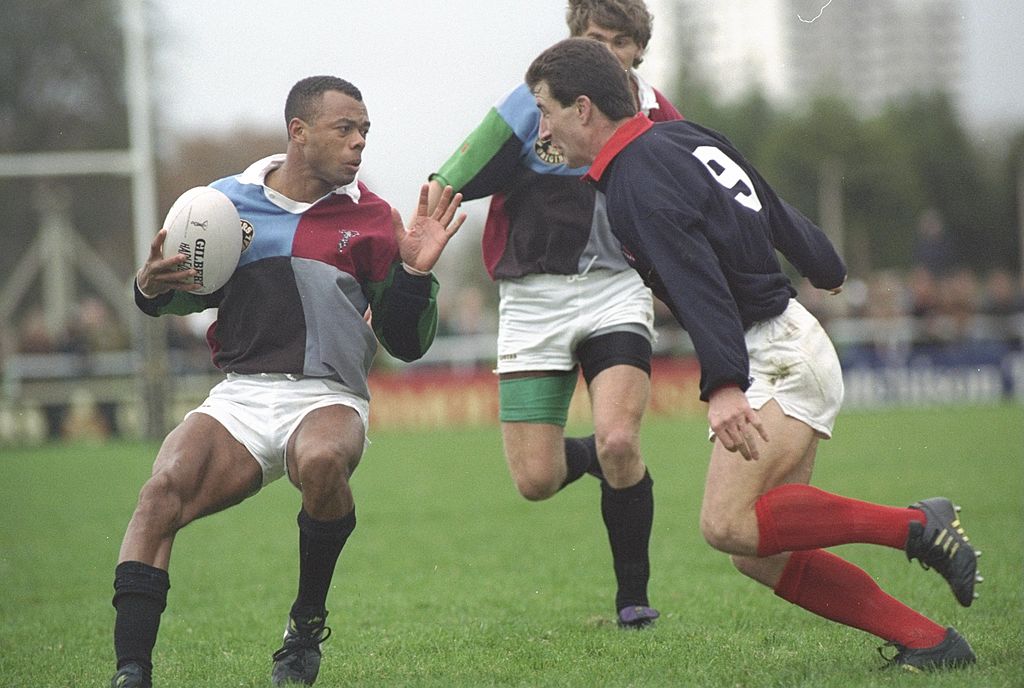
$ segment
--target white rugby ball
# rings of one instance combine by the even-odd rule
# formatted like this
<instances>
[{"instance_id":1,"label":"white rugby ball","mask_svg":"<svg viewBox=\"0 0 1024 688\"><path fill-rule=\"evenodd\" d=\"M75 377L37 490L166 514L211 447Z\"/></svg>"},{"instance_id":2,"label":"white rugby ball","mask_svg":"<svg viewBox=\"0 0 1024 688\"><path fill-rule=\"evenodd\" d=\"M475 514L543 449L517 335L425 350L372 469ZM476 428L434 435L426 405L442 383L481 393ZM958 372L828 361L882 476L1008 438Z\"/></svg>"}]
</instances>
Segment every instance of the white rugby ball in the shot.
<instances>
[{"instance_id":1,"label":"white rugby ball","mask_svg":"<svg viewBox=\"0 0 1024 688\"><path fill-rule=\"evenodd\" d=\"M223 192L208 186L199 186L184 192L173 204L167 214L163 226L167 231L164 246L165 257L178 253L186 255L188 259L177 266L179 270L195 269L197 273L192 282L202 287L191 293L208 294L221 288L228 280L236 269L243 246L243 234L241 222L236 207Z\"/></svg>"}]
</instances>

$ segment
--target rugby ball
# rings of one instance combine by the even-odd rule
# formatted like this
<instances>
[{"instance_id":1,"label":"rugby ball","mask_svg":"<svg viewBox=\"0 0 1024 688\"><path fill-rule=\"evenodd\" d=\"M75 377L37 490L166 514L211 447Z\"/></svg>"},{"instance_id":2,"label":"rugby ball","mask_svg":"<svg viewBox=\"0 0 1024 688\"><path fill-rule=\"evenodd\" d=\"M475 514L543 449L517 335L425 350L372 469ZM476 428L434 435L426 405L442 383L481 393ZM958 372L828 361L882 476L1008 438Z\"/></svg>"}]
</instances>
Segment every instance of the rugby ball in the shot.
<instances>
[{"instance_id":1,"label":"rugby ball","mask_svg":"<svg viewBox=\"0 0 1024 688\"><path fill-rule=\"evenodd\" d=\"M184 192L173 204L167 214L163 226L167 232L164 244L164 255L183 254L188 258L178 266L178 270L196 269L197 273L192 282L201 288L191 293L208 294L221 288L228 280L236 269L243 245L242 225L236 207L223 192L208 186L199 186Z\"/></svg>"}]
</instances>

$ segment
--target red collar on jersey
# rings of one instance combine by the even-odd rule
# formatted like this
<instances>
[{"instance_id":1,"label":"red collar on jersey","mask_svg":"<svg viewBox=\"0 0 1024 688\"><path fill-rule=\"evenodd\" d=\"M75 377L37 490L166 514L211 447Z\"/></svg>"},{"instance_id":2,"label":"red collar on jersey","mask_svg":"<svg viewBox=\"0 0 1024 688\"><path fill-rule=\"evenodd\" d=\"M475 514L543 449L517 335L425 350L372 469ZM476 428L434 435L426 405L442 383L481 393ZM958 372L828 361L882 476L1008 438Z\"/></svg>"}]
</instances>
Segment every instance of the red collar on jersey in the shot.
<instances>
[{"instance_id":1,"label":"red collar on jersey","mask_svg":"<svg viewBox=\"0 0 1024 688\"><path fill-rule=\"evenodd\" d=\"M595 182L599 181L609 164L627 145L653 126L653 122L642 112L638 112L635 116L619 127L601 149L595 158L584 178Z\"/></svg>"}]
</instances>

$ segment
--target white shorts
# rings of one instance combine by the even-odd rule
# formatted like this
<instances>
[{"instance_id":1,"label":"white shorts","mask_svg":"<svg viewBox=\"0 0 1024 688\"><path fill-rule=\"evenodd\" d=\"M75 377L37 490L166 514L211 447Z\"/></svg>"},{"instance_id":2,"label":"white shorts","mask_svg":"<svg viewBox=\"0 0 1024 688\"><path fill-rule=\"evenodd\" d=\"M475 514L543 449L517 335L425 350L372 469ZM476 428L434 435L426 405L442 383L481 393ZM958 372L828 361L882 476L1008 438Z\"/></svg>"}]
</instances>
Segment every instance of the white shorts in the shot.
<instances>
[{"instance_id":1,"label":"white shorts","mask_svg":"<svg viewBox=\"0 0 1024 688\"><path fill-rule=\"evenodd\" d=\"M844 396L844 387L839 359L830 339L815 317L798 302L791 299L786 310L777 317L754 324L747 332L745 337L750 363L752 383L745 393L752 408L759 409L772 398L777 402L785 414L807 424L825 438L830 438Z\"/></svg>"},{"instance_id":2,"label":"white shorts","mask_svg":"<svg viewBox=\"0 0 1024 688\"><path fill-rule=\"evenodd\" d=\"M186 414L201 413L211 416L227 429L232 436L247 448L262 468L264 486L285 475L286 469L286 446L293 432L306 415L313 410L333 405L342 405L355 409L364 425L364 448L370 443L365 439L369 420L369 403L335 380L282 374L266 374L244 375L229 373L225 380L213 387L207 398L200 406Z\"/></svg>"},{"instance_id":3,"label":"white shorts","mask_svg":"<svg viewBox=\"0 0 1024 688\"><path fill-rule=\"evenodd\" d=\"M536 274L514 279L502 279L499 286L499 320L497 373L539 370L571 370L577 363L575 352L580 344L598 334L620 331L632 331L653 341L653 300L650 292L636 272L630 269L625 271L597 270L581 275L558 275Z\"/></svg>"}]
</instances>

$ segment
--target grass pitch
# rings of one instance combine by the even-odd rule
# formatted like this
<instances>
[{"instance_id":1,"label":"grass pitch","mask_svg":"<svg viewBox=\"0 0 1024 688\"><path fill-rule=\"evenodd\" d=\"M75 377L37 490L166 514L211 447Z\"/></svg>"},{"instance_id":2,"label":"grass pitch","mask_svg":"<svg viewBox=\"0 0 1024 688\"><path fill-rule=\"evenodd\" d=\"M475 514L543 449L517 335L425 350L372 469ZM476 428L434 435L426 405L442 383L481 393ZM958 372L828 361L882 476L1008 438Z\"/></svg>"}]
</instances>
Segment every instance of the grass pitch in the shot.
<instances>
[{"instance_id":1,"label":"grass pitch","mask_svg":"<svg viewBox=\"0 0 1024 688\"><path fill-rule=\"evenodd\" d=\"M655 481L656 509L650 598L664 615L650 632L621 632L613 624L614 586L596 482L586 478L548 502L529 504L516 494L503 463L498 428L376 433L354 481L359 525L342 556L329 601L334 636L326 643L321 686L751 686L1019 686L1024 684L1024 537L1024 408L1011 406L847 413L840 416L836 439L822 444L814 485L849 496L895 505L943 494L964 505L963 522L972 540L983 552L981 598L969 609L959 608L941 577L907 562L902 552L857 544L836 549L869 571L887 591L943 624L954 625L970 640L980 660L971 670L923 676L882 670L875 637L825 621L786 603L737 573L701 540L696 522L708 452L703 419L648 419L643 432L643 450ZM111 582L120 539L157 447L148 443L113 442L106 444L0 449L0 686L103 686L113 673ZM270 665L295 591L298 493L282 480L236 508L197 522L179 534L170 572L172 586L155 655L155 682L160 687L268 686Z\"/></svg>"}]
</instances>

